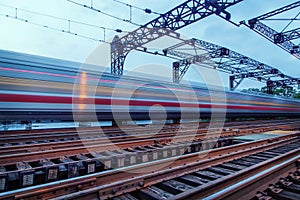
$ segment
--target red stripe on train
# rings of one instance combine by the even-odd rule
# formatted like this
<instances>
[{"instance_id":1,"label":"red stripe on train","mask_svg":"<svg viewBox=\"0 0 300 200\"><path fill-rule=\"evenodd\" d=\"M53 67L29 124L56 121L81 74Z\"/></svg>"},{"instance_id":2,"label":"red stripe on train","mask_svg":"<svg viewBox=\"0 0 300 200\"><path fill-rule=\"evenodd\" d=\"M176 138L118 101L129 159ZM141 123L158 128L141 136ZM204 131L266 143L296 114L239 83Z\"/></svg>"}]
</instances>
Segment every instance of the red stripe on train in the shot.
<instances>
[{"instance_id":1,"label":"red stripe on train","mask_svg":"<svg viewBox=\"0 0 300 200\"><path fill-rule=\"evenodd\" d=\"M170 102L154 101L132 100L124 100L104 98L95 98L97 99L91 98L76 98L60 96L44 96L38 95L16 94L0 94L0 102L12 102L35 103L45 103L68 104L73 104L71 103L80 104L85 104L108 105L112 105L135 106L149 106L160 105L166 107L177 107L200 108L220 108L235 109L258 110L273 110L300 111L300 109L291 108L271 107L258 106L244 105L218 105L204 104L186 103Z\"/></svg>"}]
</instances>

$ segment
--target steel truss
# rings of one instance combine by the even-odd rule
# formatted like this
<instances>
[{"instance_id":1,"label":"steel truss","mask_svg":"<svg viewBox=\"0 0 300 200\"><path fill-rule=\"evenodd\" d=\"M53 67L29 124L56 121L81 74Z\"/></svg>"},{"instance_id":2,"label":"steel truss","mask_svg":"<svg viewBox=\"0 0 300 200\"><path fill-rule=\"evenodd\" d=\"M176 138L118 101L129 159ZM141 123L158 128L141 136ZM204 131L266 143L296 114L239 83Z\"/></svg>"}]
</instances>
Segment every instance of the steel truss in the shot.
<instances>
[{"instance_id":1,"label":"steel truss","mask_svg":"<svg viewBox=\"0 0 300 200\"><path fill-rule=\"evenodd\" d=\"M231 74L230 79L230 89L233 90L237 88L244 78L248 78L253 79L260 81L268 82L268 86L273 87L285 87L300 84L300 79L294 78L290 76L285 75L277 69L231 50L227 48L201 40L197 39L192 39L182 42L163 50L165 53L182 59L173 63L173 80L175 83L179 83L191 64L208 64L211 68L227 73ZM197 54L199 50L205 51L207 53Z\"/></svg>"},{"instance_id":2,"label":"steel truss","mask_svg":"<svg viewBox=\"0 0 300 200\"><path fill-rule=\"evenodd\" d=\"M111 74L122 75L124 66L125 59L129 52L142 46L163 36L169 36L179 38L180 35L174 32L179 29L202 19L213 14L215 14L229 21L231 16L225 9L244 0L188 0L164 14L135 30L120 38L116 35L111 44Z\"/></svg>"},{"instance_id":3,"label":"steel truss","mask_svg":"<svg viewBox=\"0 0 300 200\"><path fill-rule=\"evenodd\" d=\"M290 10L296 8L300 6L300 1L291 4L275 10L255 18L248 20L248 25L244 20L240 23L246 26L267 39L278 46L291 54L297 58L300 59L300 50L299 46L294 44L292 41L293 40L300 38L300 28L298 28L291 30L283 32L278 32L260 21L265 20L271 17ZM296 19L291 19L291 21L295 20Z\"/></svg>"}]
</instances>

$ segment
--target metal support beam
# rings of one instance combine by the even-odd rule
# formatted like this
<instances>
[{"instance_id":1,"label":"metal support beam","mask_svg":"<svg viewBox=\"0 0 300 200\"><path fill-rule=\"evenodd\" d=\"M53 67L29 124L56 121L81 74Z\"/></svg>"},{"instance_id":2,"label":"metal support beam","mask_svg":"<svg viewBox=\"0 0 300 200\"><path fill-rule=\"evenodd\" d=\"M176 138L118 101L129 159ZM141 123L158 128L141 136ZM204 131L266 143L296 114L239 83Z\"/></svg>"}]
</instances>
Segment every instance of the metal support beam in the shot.
<instances>
[{"instance_id":1,"label":"metal support beam","mask_svg":"<svg viewBox=\"0 0 300 200\"><path fill-rule=\"evenodd\" d=\"M278 46L291 54L297 58L300 59L300 51L299 46L290 41L284 41L284 39L277 38L279 37L277 36L281 34L280 33L271 28L264 24L260 22L256 22L254 23L249 21L247 27L248 27L257 33L261 35L270 41Z\"/></svg>"},{"instance_id":2,"label":"metal support beam","mask_svg":"<svg viewBox=\"0 0 300 200\"><path fill-rule=\"evenodd\" d=\"M291 30L274 35L274 42L275 44L293 40L300 38L300 28L296 28L296 29ZM278 40L279 38L279 42Z\"/></svg>"},{"instance_id":3,"label":"metal support beam","mask_svg":"<svg viewBox=\"0 0 300 200\"><path fill-rule=\"evenodd\" d=\"M127 55L130 51L142 46L161 37L166 35L179 38L179 34L175 33L174 31L191 24L213 14L216 14L226 20L230 21L230 15L225 9L244 0L188 0L164 14L135 30L120 38L116 36L111 44L111 71L113 74L122 75L124 66L125 59Z\"/></svg>"},{"instance_id":4,"label":"metal support beam","mask_svg":"<svg viewBox=\"0 0 300 200\"><path fill-rule=\"evenodd\" d=\"M111 72L114 74L118 75L122 75L123 74L123 70L124 64L126 57L131 50L136 49L151 41L152 41L160 37L167 35L174 38L179 38L180 34L170 31L166 29L151 28L141 27L135 31L128 34L128 37L124 37L120 38L117 36L115 36L111 44Z\"/></svg>"},{"instance_id":5,"label":"metal support beam","mask_svg":"<svg viewBox=\"0 0 300 200\"><path fill-rule=\"evenodd\" d=\"M229 76L229 83L230 91L234 91L241 83L244 79L245 78L236 79L235 76Z\"/></svg>"},{"instance_id":6,"label":"metal support beam","mask_svg":"<svg viewBox=\"0 0 300 200\"><path fill-rule=\"evenodd\" d=\"M190 39L177 44L168 48L163 50L168 54L177 57L182 60L173 64L173 78L174 82L179 83L191 64L209 64L212 68L226 73L231 74L230 83L230 89L235 90L239 86L243 79L247 78L259 81L267 82L268 80L272 80L272 84L278 87L291 86L295 86L300 83L300 79L294 78L290 76L284 74L277 69L273 67L267 65L258 61L224 47L201 40L197 39ZM198 55L200 51L202 54Z\"/></svg>"},{"instance_id":7,"label":"metal support beam","mask_svg":"<svg viewBox=\"0 0 300 200\"><path fill-rule=\"evenodd\" d=\"M265 20L271 17L290 10L296 8L300 6L300 1L296 2L291 4L275 10L265 14L249 20L247 25L245 21L242 21L241 23L257 33L261 35L270 41L291 54L297 58L300 59L300 51L299 46L290 41L296 39L300 38L300 28L298 28L284 32L278 32L260 21ZM293 20L295 19L290 19Z\"/></svg>"},{"instance_id":8,"label":"metal support beam","mask_svg":"<svg viewBox=\"0 0 300 200\"><path fill-rule=\"evenodd\" d=\"M295 2L286 6L282 7L267 13L262 15L255 18L253 19L257 19L259 22L259 20L263 20L279 14L290 10L296 8L300 6L300 1L296 1L298 2Z\"/></svg>"},{"instance_id":9,"label":"metal support beam","mask_svg":"<svg viewBox=\"0 0 300 200\"><path fill-rule=\"evenodd\" d=\"M202 63L206 63L204 62L208 60L211 58L208 54L204 54L200 56L197 56L199 55L189 57L189 58L178 61L173 63L173 82L176 83L180 83L181 80L188 70L191 64ZM184 57L183 54L180 56ZM179 55L178 53L177 56Z\"/></svg>"},{"instance_id":10,"label":"metal support beam","mask_svg":"<svg viewBox=\"0 0 300 200\"><path fill-rule=\"evenodd\" d=\"M176 83L180 83L180 82L182 79L184 75L187 71L189 67L192 64L186 60L184 60L179 62L174 62L173 65L173 82Z\"/></svg>"},{"instance_id":11,"label":"metal support beam","mask_svg":"<svg viewBox=\"0 0 300 200\"><path fill-rule=\"evenodd\" d=\"M180 63L178 62L174 62L173 65L173 82L175 83L179 83L180 81L180 77L179 79L180 75Z\"/></svg>"}]
</instances>

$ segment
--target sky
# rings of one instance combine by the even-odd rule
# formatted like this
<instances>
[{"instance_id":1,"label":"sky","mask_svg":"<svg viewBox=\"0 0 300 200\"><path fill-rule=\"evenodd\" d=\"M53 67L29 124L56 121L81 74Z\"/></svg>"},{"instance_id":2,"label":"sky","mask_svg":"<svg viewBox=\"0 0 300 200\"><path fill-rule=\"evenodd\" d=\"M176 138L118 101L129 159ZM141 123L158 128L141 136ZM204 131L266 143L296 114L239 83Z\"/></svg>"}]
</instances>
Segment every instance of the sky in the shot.
<instances>
[{"instance_id":1,"label":"sky","mask_svg":"<svg viewBox=\"0 0 300 200\"><path fill-rule=\"evenodd\" d=\"M106 28L104 37L104 32L102 28L90 27L73 23L70 24L70 31L84 36L109 41L118 33L112 30L119 29L126 31L136 30L137 26L102 14L77 5L66 0L0 0L0 20L1 26L0 49L81 62L89 62L92 56L109 57L109 46L106 44L38 26L11 18L5 17L5 15L15 16L16 11L13 7L17 7L17 16L30 22L62 30L69 30L68 20L78 21ZM237 27L215 15L213 15L176 31L186 39L195 38L223 46L276 68L288 75L295 77L300 77L299 60L244 26ZM170 81L172 76L172 59L138 52L130 52L126 59L125 69L129 71L139 71L167 77L166 80ZM231 12L231 20L238 23L243 20L247 20L294 2L295 0L276 1L272 0L246 0L231 7L227 11ZM76 2L89 5L92 3L93 7L122 19L129 19L130 15L129 7L111 0L73 0ZM214 83L216 76L220 76L223 86L228 87L228 75L224 74L216 75L216 72L197 66L192 66L186 74L185 79L199 82ZM183 2L178 0L120 0L124 2L142 8L147 8L159 13L164 13ZM132 22L139 24L144 24L159 16L154 14L147 14L140 10L132 8ZM149 49L158 50L168 47L174 41L162 39L149 45ZM244 80L238 89L264 86L264 84L256 81ZM283 29L288 22L270 21L265 23L279 31ZM295 9L277 17L287 17L291 18L298 14L299 9ZM23 11L22 9L66 19L66 20L55 19ZM299 21L295 21L289 28L299 27ZM299 44L299 40L294 42Z\"/></svg>"}]
</instances>

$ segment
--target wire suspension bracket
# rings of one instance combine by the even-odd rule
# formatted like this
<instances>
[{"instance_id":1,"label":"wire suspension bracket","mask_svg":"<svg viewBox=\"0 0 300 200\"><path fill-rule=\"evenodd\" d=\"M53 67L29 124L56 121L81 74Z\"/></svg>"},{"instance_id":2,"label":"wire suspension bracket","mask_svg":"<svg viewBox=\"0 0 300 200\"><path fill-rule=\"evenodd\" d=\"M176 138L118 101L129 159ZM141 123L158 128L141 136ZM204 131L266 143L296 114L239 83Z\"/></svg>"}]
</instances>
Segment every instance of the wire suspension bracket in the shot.
<instances>
[{"instance_id":1,"label":"wire suspension bracket","mask_svg":"<svg viewBox=\"0 0 300 200\"><path fill-rule=\"evenodd\" d=\"M284 29L280 32L279 32L261 22L264 20L273 20L269 18L285 12L286 12L292 9L294 9L300 6L300 0L289 5L280 8L265 14L249 20L248 21L247 23L244 21L239 22L264 37L284 50L288 52L297 58L300 59L300 47L291 41L300 38L300 28L292 29L294 30L285 31L285 30L293 21L298 20L297 18L300 13L300 12L293 18L289 19L290 21ZM285 19L274 19L277 20L287 20Z\"/></svg>"},{"instance_id":2,"label":"wire suspension bracket","mask_svg":"<svg viewBox=\"0 0 300 200\"><path fill-rule=\"evenodd\" d=\"M215 14L229 21L231 16L229 12L225 9L240 2L244 0L188 0L183 3L167 12L161 15L155 19L131 32L120 38L116 35L111 44L111 73L117 75L122 75L124 66L125 59L129 52L143 46L144 45L161 37L167 35L171 37L179 38L181 36L174 31L198 21L210 15Z\"/></svg>"},{"instance_id":3,"label":"wire suspension bracket","mask_svg":"<svg viewBox=\"0 0 300 200\"><path fill-rule=\"evenodd\" d=\"M253 59L229 49L228 48L211 43L201 40L193 38L174 45L163 50L166 54L171 55L175 57L181 58L181 60L173 63L173 80L175 83L179 83L184 75L187 71L191 64L209 64L210 68L216 69L216 70L230 74L229 81L229 86L232 91L236 89L241 83L245 78L265 82L270 85L270 84L274 87L285 87L299 85L300 83L300 79L289 76L284 74L276 68L270 66ZM192 53L187 52L183 52L182 47L186 47L187 45L191 48L183 48L186 50L191 50L195 49L199 50L203 50L206 52L199 55Z\"/></svg>"}]
</instances>

